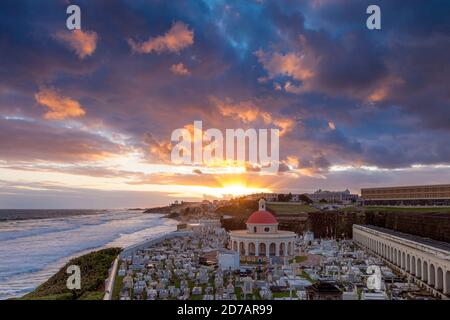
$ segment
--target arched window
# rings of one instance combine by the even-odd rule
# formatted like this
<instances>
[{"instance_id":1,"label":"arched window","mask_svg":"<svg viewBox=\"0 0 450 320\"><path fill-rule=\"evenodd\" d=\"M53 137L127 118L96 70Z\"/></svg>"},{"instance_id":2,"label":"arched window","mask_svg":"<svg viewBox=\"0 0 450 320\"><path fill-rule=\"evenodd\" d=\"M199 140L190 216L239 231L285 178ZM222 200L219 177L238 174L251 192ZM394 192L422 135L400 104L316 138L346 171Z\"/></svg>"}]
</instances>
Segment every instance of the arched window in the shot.
<instances>
[{"instance_id":1,"label":"arched window","mask_svg":"<svg viewBox=\"0 0 450 320\"><path fill-rule=\"evenodd\" d=\"M244 242L240 242L239 245L239 250L241 255L245 255L245 247Z\"/></svg>"},{"instance_id":2,"label":"arched window","mask_svg":"<svg viewBox=\"0 0 450 320\"><path fill-rule=\"evenodd\" d=\"M256 251L255 248L255 244L252 242L250 242L248 248L248 255L253 256L255 256Z\"/></svg>"},{"instance_id":3,"label":"arched window","mask_svg":"<svg viewBox=\"0 0 450 320\"><path fill-rule=\"evenodd\" d=\"M266 244L264 243L260 243L259 246L259 255L264 256L266 256Z\"/></svg>"},{"instance_id":4,"label":"arched window","mask_svg":"<svg viewBox=\"0 0 450 320\"><path fill-rule=\"evenodd\" d=\"M439 267L438 266L437 271L436 286L435 284L436 289L442 291L444 287L444 276L443 271L441 267Z\"/></svg>"},{"instance_id":5,"label":"arched window","mask_svg":"<svg viewBox=\"0 0 450 320\"><path fill-rule=\"evenodd\" d=\"M286 247L284 242L283 241L280 245L279 251L279 255L281 256L285 256L286 254Z\"/></svg>"},{"instance_id":6,"label":"arched window","mask_svg":"<svg viewBox=\"0 0 450 320\"><path fill-rule=\"evenodd\" d=\"M434 265L432 264L430 264L430 276L428 284L433 287L436 286L436 270Z\"/></svg>"},{"instance_id":7,"label":"arched window","mask_svg":"<svg viewBox=\"0 0 450 320\"><path fill-rule=\"evenodd\" d=\"M271 256L275 256L276 254L276 245L275 243L271 243L269 247L269 255Z\"/></svg>"}]
</instances>

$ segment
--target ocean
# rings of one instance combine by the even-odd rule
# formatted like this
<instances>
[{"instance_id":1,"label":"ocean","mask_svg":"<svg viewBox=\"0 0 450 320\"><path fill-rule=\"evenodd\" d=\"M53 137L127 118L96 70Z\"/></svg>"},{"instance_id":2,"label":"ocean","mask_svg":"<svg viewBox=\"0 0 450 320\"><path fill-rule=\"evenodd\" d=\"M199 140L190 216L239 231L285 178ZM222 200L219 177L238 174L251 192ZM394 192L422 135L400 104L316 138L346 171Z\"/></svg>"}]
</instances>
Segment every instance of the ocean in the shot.
<instances>
[{"instance_id":1,"label":"ocean","mask_svg":"<svg viewBox=\"0 0 450 320\"><path fill-rule=\"evenodd\" d=\"M72 258L94 250L110 247L126 247L157 236L176 230L177 221L165 218L161 215L155 214L145 214L141 211L121 210L0 210L0 299L6 299L21 296L31 291L45 281L67 262Z\"/></svg>"}]
</instances>

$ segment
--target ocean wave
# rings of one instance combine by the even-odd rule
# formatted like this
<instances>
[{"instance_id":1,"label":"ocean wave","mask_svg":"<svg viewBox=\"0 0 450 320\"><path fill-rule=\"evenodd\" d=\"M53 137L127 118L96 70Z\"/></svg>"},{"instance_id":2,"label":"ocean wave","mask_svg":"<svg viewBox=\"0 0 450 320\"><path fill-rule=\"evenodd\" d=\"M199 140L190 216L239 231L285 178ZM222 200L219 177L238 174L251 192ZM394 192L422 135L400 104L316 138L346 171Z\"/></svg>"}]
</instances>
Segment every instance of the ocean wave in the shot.
<instances>
[{"instance_id":1,"label":"ocean wave","mask_svg":"<svg viewBox=\"0 0 450 320\"><path fill-rule=\"evenodd\" d=\"M0 240L2 244L0 251L1 262L0 269L0 299L19 296L31 291L50 276L71 258L95 249L110 247L125 247L157 236L175 230L177 222L157 215L126 211L112 211L107 213L85 216L72 216L64 218L36 219L17 221L0 222Z\"/></svg>"}]
</instances>

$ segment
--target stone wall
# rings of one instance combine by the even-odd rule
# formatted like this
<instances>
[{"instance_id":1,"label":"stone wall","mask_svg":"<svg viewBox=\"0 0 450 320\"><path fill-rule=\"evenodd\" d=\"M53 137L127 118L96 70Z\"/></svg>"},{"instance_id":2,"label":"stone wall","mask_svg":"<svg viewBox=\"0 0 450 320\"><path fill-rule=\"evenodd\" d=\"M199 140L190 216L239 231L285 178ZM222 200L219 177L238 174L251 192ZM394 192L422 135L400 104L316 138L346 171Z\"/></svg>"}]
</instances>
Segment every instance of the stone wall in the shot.
<instances>
[{"instance_id":1,"label":"stone wall","mask_svg":"<svg viewBox=\"0 0 450 320\"><path fill-rule=\"evenodd\" d=\"M322 212L308 213L306 218L302 216L294 217L289 217L277 216L280 229L285 230L293 231L300 234L307 230L312 231L317 238L329 238L333 237L344 238L352 238L352 224L370 224L402 232L416 235L450 243L450 214L442 213L418 213L396 212L363 212L359 211L349 212L326 211ZM246 217L234 217L230 219L223 220L223 226L228 230L232 230L245 229L245 223Z\"/></svg>"}]
</instances>

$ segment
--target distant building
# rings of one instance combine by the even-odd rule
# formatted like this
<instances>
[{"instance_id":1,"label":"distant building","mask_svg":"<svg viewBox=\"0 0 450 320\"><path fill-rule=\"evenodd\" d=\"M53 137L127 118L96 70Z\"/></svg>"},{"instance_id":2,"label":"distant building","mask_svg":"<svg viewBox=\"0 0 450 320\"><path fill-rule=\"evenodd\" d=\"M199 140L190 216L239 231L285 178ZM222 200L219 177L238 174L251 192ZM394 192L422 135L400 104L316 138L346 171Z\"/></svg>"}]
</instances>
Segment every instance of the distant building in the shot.
<instances>
[{"instance_id":1,"label":"distant building","mask_svg":"<svg viewBox=\"0 0 450 320\"><path fill-rule=\"evenodd\" d=\"M346 203L356 202L359 198L360 197L356 194L351 194L351 192L347 189L344 191L328 191L319 189L313 193L309 194L305 194L314 202L318 202L325 201L328 203L335 203L348 204Z\"/></svg>"},{"instance_id":2,"label":"distant building","mask_svg":"<svg viewBox=\"0 0 450 320\"><path fill-rule=\"evenodd\" d=\"M266 200L268 202L299 202L303 203L304 202L302 198L303 194L283 193L257 193L259 194L254 194L248 195L243 197L244 200L258 200L262 198Z\"/></svg>"},{"instance_id":3,"label":"distant building","mask_svg":"<svg viewBox=\"0 0 450 320\"><path fill-rule=\"evenodd\" d=\"M278 193L257 193L255 194L247 195L242 198L245 200L258 200L263 198L267 201L269 202L273 202L277 201L278 197Z\"/></svg>"},{"instance_id":4,"label":"distant building","mask_svg":"<svg viewBox=\"0 0 450 320\"><path fill-rule=\"evenodd\" d=\"M410 205L415 206L446 206L450 205L450 184L446 184L444 185L433 185L411 186L388 187L372 188L365 188L361 189L361 196L363 205L378 205L401 206L406 206Z\"/></svg>"}]
</instances>

